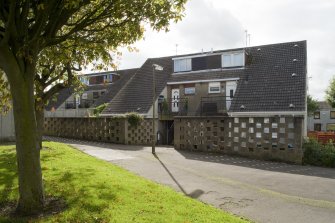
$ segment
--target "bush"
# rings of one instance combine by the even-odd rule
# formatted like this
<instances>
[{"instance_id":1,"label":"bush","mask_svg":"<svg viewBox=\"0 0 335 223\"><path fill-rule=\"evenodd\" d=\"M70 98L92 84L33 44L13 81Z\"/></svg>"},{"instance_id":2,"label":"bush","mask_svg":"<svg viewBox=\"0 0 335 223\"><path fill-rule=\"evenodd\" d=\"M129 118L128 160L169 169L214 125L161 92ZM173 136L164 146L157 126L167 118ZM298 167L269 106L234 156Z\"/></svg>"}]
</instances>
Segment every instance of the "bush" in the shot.
<instances>
[{"instance_id":1,"label":"bush","mask_svg":"<svg viewBox=\"0 0 335 223\"><path fill-rule=\"evenodd\" d=\"M94 108L93 112L94 116L98 117L105 108L107 107L108 103L105 103L101 105Z\"/></svg>"},{"instance_id":2,"label":"bush","mask_svg":"<svg viewBox=\"0 0 335 223\"><path fill-rule=\"evenodd\" d=\"M142 116L139 114L135 112L130 112L132 113L127 113L126 116L127 119L129 124L130 124L131 127L137 127L143 120L143 116Z\"/></svg>"},{"instance_id":3,"label":"bush","mask_svg":"<svg viewBox=\"0 0 335 223\"><path fill-rule=\"evenodd\" d=\"M309 140L305 142L303 146L304 150L304 163L307 164L318 166L331 167L335 168L335 147L333 143L329 142L328 144L324 145L320 143L314 139L309 139Z\"/></svg>"}]
</instances>

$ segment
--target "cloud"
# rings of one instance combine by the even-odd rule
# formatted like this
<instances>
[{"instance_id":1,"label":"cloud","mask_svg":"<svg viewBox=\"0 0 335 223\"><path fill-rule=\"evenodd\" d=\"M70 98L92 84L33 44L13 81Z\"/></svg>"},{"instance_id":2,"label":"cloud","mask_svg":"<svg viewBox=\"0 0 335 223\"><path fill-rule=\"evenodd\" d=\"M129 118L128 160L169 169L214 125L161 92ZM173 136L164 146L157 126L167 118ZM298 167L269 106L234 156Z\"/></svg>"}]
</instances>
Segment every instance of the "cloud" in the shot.
<instances>
[{"instance_id":1,"label":"cloud","mask_svg":"<svg viewBox=\"0 0 335 223\"><path fill-rule=\"evenodd\" d=\"M198 52L211 50L211 48L216 49L239 47L243 46L244 30L240 21L228 11L223 9L217 9L210 1L195 0L187 2L185 16L183 20L176 24L171 24L170 31L169 33L161 32L147 31L145 35L145 40L140 41L134 45L139 49L139 53L130 53L123 49L123 56L120 62L120 68L138 67L142 65L147 58L167 56L176 54L176 44L178 44L178 54L182 54Z\"/></svg>"},{"instance_id":2,"label":"cloud","mask_svg":"<svg viewBox=\"0 0 335 223\"><path fill-rule=\"evenodd\" d=\"M334 41L335 37L335 23L333 22L335 18L335 1L323 0L316 1L312 0L233 0L190 0L186 6L186 15L182 21L177 24L172 24L169 33L159 32L147 31L145 35L146 39L135 44L139 48L139 53L130 53L123 49L124 55L122 59L120 68L140 67L147 58L166 56L175 54L175 44L178 44L178 54L200 52L203 48L206 52L212 48L217 49L222 49L240 47L244 47L244 29L248 29L251 34L251 41L252 45L259 45L300 40L307 40L308 46L308 75L312 77L309 81L309 93L313 96L319 99L324 99L324 92L328 85L330 80L335 74L335 62L333 54L335 47Z\"/></svg>"}]
</instances>

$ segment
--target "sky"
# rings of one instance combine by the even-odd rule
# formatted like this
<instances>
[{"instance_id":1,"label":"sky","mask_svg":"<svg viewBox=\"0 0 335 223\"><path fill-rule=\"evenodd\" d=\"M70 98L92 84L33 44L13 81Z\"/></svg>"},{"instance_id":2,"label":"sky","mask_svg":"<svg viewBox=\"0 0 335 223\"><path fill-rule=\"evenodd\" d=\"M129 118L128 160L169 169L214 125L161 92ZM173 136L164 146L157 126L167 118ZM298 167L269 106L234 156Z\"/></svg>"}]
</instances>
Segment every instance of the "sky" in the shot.
<instances>
[{"instance_id":1,"label":"sky","mask_svg":"<svg viewBox=\"0 0 335 223\"><path fill-rule=\"evenodd\" d=\"M190 0L186 5L185 16L181 22L171 24L169 33L156 32L147 27L144 40L139 41L134 44L139 52L129 52L125 49L121 49L123 53L119 65L119 69L139 67L149 58L176 55L176 44L178 44L177 54L195 53L203 51L228 49L245 46L245 29L251 34L250 42L252 46L302 40L307 40L309 92L316 99L323 100L325 96L325 91L331 79L335 74L335 57L331 54L335 53L335 0L251 0Z\"/></svg>"}]
</instances>

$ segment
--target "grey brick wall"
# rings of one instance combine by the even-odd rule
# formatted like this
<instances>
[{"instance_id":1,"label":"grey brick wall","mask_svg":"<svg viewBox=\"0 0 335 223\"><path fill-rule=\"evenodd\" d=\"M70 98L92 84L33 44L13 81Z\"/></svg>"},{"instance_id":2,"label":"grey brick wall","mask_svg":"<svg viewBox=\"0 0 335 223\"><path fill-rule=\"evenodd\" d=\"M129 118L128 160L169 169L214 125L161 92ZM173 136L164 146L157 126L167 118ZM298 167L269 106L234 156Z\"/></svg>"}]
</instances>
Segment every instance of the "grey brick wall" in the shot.
<instances>
[{"instance_id":1,"label":"grey brick wall","mask_svg":"<svg viewBox=\"0 0 335 223\"><path fill-rule=\"evenodd\" d=\"M303 118L295 117L273 117L267 118L253 117L233 118L229 117L225 118L220 117L206 118L197 117L189 118L175 118L174 144L176 149L196 150L205 151L213 151L228 154L234 154L261 159L274 160L278 160L297 163L301 163L303 154L302 149Z\"/></svg>"}]
</instances>

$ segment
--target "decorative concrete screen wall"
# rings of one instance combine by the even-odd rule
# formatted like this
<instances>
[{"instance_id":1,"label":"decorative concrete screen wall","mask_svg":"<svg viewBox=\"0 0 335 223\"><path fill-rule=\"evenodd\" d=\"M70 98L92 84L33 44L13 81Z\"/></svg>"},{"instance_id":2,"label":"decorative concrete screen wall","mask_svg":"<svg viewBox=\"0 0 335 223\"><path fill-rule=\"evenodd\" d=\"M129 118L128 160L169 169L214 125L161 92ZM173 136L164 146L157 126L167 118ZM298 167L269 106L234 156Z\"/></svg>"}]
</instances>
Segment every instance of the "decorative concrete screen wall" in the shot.
<instances>
[{"instance_id":1,"label":"decorative concrete screen wall","mask_svg":"<svg viewBox=\"0 0 335 223\"><path fill-rule=\"evenodd\" d=\"M79 139L97 141L126 144L148 145L151 144L151 137L150 133L152 130L151 125L151 121L146 119L142 121L139 125L135 127L129 125L127 119L123 118L45 118L45 130L44 135Z\"/></svg>"},{"instance_id":2,"label":"decorative concrete screen wall","mask_svg":"<svg viewBox=\"0 0 335 223\"><path fill-rule=\"evenodd\" d=\"M252 117L248 118L244 117L236 118L226 117L228 118L216 117L210 118L196 117L186 118L176 118L175 121L174 141L176 149L196 150L205 151L215 151L230 154L234 154L262 159L277 160L299 163L301 163L303 154L302 149L303 118L295 117L272 117L268 118Z\"/></svg>"}]
</instances>

